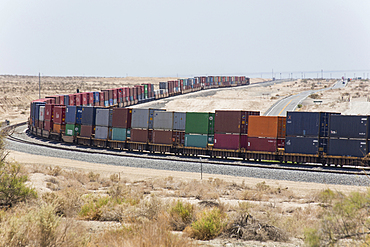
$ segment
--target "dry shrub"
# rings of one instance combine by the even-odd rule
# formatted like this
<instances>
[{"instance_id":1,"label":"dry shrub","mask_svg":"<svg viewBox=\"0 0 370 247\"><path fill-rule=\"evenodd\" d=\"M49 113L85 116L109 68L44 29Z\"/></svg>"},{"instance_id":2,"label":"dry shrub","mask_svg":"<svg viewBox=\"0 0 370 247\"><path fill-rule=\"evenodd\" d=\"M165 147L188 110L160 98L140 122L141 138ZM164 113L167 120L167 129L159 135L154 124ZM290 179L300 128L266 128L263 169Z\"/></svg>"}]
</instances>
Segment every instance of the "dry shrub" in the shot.
<instances>
[{"instance_id":1,"label":"dry shrub","mask_svg":"<svg viewBox=\"0 0 370 247\"><path fill-rule=\"evenodd\" d=\"M62 174L62 169L58 166L50 166L47 168L48 172L47 174L53 176L58 176Z\"/></svg>"},{"instance_id":2,"label":"dry shrub","mask_svg":"<svg viewBox=\"0 0 370 247\"><path fill-rule=\"evenodd\" d=\"M74 188L66 188L66 189L55 192L43 194L42 199L47 203L53 203L56 205L56 209L58 213L58 214L62 215L66 217L73 217L77 216L78 212L80 211L83 204L82 196L82 192Z\"/></svg>"},{"instance_id":3,"label":"dry shrub","mask_svg":"<svg viewBox=\"0 0 370 247\"><path fill-rule=\"evenodd\" d=\"M129 247L133 247L137 246L144 247L158 247L167 246L180 247L193 246L193 243L187 238L181 235L175 234L170 231L168 217L164 214L160 214L158 219L149 221L141 222L136 222L128 227L123 227L120 229L107 231L103 233L99 236L95 238L93 242L93 246L109 246L116 247L120 246Z\"/></svg>"},{"instance_id":4,"label":"dry shrub","mask_svg":"<svg viewBox=\"0 0 370 247\"><path fill-rule=\"evenodd\" d=\"M143 218L149 219L150 220L157 219L161 212L167 211L165 206L167 206L158 197L153 194L151 194L142 200L138 205L138 209L137 216L142 219Z\"/></svg>"},{"instance_id":5,"label":"dry shrub","mask_svg":"<svg viewBox=\"0 0 370 247\"><path fill-rule=\"evenodd\" d=\"M68 186L79 186L87 184L90 180L88 176L89 175L82 172L74 171L72 171L64 170L63 174L66 180L69 181L70 185Z\"/></svg>"},{"instance_id":6,"label":"dry shrub","mask_svg":"<svg viewBox=\"0 0 370 247\"><path fill-rule=\"evenodd\" d=\"M100 184L97 182L88 182L86 185L86 189L89 190L98 190L100 188Z\"/></svg>"},{"instance_id":7,"label":"dry shrub","mask_svg":"<svg viewBox=\"0 0 370 247\"><path fill-rule=\"evenodd\" d=\"M83 229L73 220L64 220L59 216L56 215L56 206L53 204L44 204L32 207L28 205L24 205L8 211L2 218L2 223L0 226L0 245L3 246L80 246L86 246L88 242L88 237Z\"/></svg>"},{"instance_id":8,"label":"dry shrub","mask_svg":"<svg viewBox=\"0 0 370 247\"><path fill-rule=\"evenodd\" d=\"M175 201L177 202L172 202L171 208L169 210L170 222L169 222L173 230L177 231L181 231L183 230L195 220L195 206L189 203L185 203L179 200Z\"/></svg>"}]
</instances>

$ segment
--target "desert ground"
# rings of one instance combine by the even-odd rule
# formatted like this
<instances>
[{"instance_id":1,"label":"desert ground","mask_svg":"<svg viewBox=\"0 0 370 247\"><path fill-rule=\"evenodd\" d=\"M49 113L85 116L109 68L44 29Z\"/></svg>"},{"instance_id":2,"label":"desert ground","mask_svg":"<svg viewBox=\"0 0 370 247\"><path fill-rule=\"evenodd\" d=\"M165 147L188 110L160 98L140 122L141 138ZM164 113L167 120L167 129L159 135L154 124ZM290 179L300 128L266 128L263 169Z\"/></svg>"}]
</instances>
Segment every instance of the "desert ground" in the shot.
<instances>
[{"instance_id":1,"label":"desert ground","mask_svg":"<svg viewBox=\"0 0 370 247\"><path fill-rule=\"evenodd\" d=\"M254 110L264 112L273 104L281 98L307 90L327 88L333 85L338 80L304 79L299 79L276 84L264 87L254 87L253 84L267 80L259 78L252 78L252 87L232 88L217 91L210 97L198 97L189 99L182 95L165 104L166 110L179 111L213 111L217 109L233 109ZM98 173L108 177L114 174L119 174L121 178L128 182L163 180L170 178L176 181L199 181L199 174L191 173L120 167L75 161L67 159L52 158L39 155L31 155L13 151L9 153L8 159L18 162L34 170L33 166L52 167L59 167L63 169L85 173ZM272 188L285 188L298 199L286 203L286 199L269 199L265 202L272 204L283 211L288 211L292 208L310 207L310 196L327 189L347 194L354 192L367 192L367 187L346 186L293 182L285 181L235 177L219 175L209 175L205 174L203 180L210 180L218 179L228 183L242 184L247 187L252 188L259 184L265 183ZM370 114L370 105L368 93L368 81L357 80L349 82L344 89L329 90L308 97L297 110L304 111L323 111L340 112L344 114ZM38 98L38 88L39 78L35 76L14 76L2 75L0 79L0 121L9 120L11 124L26 121L29 114L29 102ZM41 77L41 97L52 95L74 93L78 87L81 91L92 91L128 85L133 85L147 82L157 84L161 81L165 81L177 78L103 78L81 77ZM34 171L30 175L29 184L38 190L41 194L53 191L50 187L50 176L38 171ZM246 246L279 246L277 243L270 244L253 242ZM226 246L227 242L217 242L201 243L212 246ZM235 203L235 201L222 197L218 199L224 203ZM289 246L301 246L303 241L294 240ZM88 227L97 228L105 226L96 224ZM281 246L287 246L287 243L282 243Z\"/></svg>"}]
</instances>

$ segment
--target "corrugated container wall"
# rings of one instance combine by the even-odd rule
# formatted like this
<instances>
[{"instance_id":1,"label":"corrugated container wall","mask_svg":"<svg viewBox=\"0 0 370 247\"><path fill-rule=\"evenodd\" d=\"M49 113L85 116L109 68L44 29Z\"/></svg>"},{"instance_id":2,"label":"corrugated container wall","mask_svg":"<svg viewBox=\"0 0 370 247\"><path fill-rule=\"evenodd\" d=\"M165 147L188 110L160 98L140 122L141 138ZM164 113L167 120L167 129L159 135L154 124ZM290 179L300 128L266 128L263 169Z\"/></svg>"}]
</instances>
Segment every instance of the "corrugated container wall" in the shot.
<instances>
[{"instance_id":1,"label":"corrugated container wall","mask_svg":"<svg viewBox=\"0 0 370 247\"><path fill-rule=\"evenodd\" d=\"M334 139L330 138L329 140L328 147L328 155L339 156L363 157L367 155L368 151L367 142L367 140L347 139Z\"/></svg>"},{"instance_id":2,"label":"corrugated container wall","mask_svg":"<svg viewBox=\"0 0 370 247\"><path fill-rule=\"evenodd\" d=\"M243 111L234 111L220 110L216 110L215 113L215 122L214 120L215 133L239 133L241 132L242 112ZM215 145L216 143L216 136L215 138Z\"/></svg>"},{"instance_id":3,"label":"corrugated container wall","mask_svg":"<svg viewBox=\"0 0 370 247\"><path fill-rule=\"evenodd\" d=\"M263 137L280 138L284 138L286 134L286 117L272 116L249 116L248 131L248 136L251 137Z\"/></svg>"},{"instance_id":4,"label":"corrugated container wall","mask_svg":"<svg viewBox=\"0 0 370 247\"><path fill-rule=\"evenodd\" d=\"M285 140L285 153L292 153L307 154L311 154L315 155L319 153L320 152L326 152L327 148L327 139L323 138L313 137L291 137L287 136Z\"/></svg>"},{"instance_id":5,"label":"corrugated container wall","mask_svg":"<svg viewBox=\"0 0 370 247\"><path fill-rule=\"evenodd\" d=\"M109 139L107 138L111 137L111 129L109 127L103 126L96 126L95 129L95 138L98 139Z\"/></svg>"},{"instance_id":6,"label":"corrugated container wall","mask_svg":"<svg viewBox=\"0 0 370 247\"><path fill-rule=\"evenodd\" d=\"M149 137L149 133L148 129L131 129L131 141L134 142L141 142L145 143L147 142Z\"/></svg>"},{"instance_id":7,"label":"corrugated container wall","mask_svg":"<svg viewBox=\"0 0 370 247\"><path fill-rule=\"evenodd\" d=\"M65 123L66 106L55 106L54 109L54 120L53 118L54 123L60 124L64 125L66 122Z\"/></svg>"},{"instance_id":8,"label":"corrugated container wall","mask_svg":"<svg viewBox=\"0 0 370 247\"><path fill-rule=\"evenodd\" d=\"M76 122L76 117L77 107L75 106L67 106L66 109L66 123L71 124L75 124Z\"/></svg>"},{"instance_id":9,"label":"corrugated container wall","mask_svg":"<svg viewBox=\"0 0 370 247\"><path fill-rule=\"evenodd\" d=\"M112 140L121 141L126 141L127 137L127 129L125 128L117 128L113 127L112 130Z\"/></svg>"},{"instance_id":10,"label":"corrugated container wall","mask_svg":"<svg viewBox=\"0 0 370 247\"><path fill-rule=\"evenodd\" d=\"M82 111L81 122L82 125L88 125L92 126L95 125L96 111L97 108L93 107L85 106L87 107L82 107Z\"/></svg>"},{"instance_id":11,"label":"corrugated container wall","mask_svg":"<svg viewBox=\"0 0 370 247\"><path fill-rule=\"evenodd\" d=\"M126 108L115 108L113 109L112 118L112 126L118 128L122 128L126 129L131 128L131 123L132 109Z\"/></svg>"},{"instance_id":12,"label":"corrugated container wall","mask_svg":"<svg viewBox=\"0 0 370 247\"><path fill-rule=\"evenodd\" d=\"M112 126L112 117L113 109L96 109L96 116L95 125L99 126L103 126L110 127Z\"/></svg>"},{"instance_id":13,"label":"corrugated container wall","mask_svg":"<svg viewBox=\"0 0 370 247\"><path fill-rule=\"evenodd\" d=\"M214 136L209 135L193 134L185 134L185 146L188 147L195 147L206 148L208 144L213 144Z\"/></svg>"},{"instance_id":14,"label":"corrugated container wall","mask_svg":"<svg viewBox=\"0 0 370 247\"><path fill-rule=\"evenodd\" d=\"M246 149L250 151L256 151L271 152L275 152L279 149L277 148L284 148L285 144L285 139L283 138L278 139L276 138L266 138L252 137L248 137L248 145Z\"/></svg>"},{"instance_id":15,"label":"corrugated container wall","mask_svg":"<svg viewBox=\"0 0 370 247\"><path fill-rule=\"evenodd\" d=\"M164 130L171 130L173 129L174 113L175 112L158 111L154 111L153 116L153 129Z\"/></svg>"},{"instance_id":16,"label":"corrugated container wall","mask_svg":"<svg viewBox=\"0 0 370 247\"><path fill-rule=\"evenodd\" d=\"M44 121L45 119L45 106L40 106L39 109L39 116L38 120L40 121Z\"/></svg>"},{"instance_id":17,"label":"corrugated container wall","mask_svg":"<svg viewBox=\"0 0 370 247\"><path fill-rule=\"evenodd\" d=\"M330 129L329 134L330 138L334 137L355 138L364 139L368 138L369 128L368 116L359 116L339 115L330 115Z\"/></svg>"},{"instance_id":18,"label":"corrugated container wall","mask_svg":"<svg viewBox=\"0 0 370 247\"><path fill-rule=\"evenodd\" d=\"M149 109L132 109L132 113L131 128L141 128L146 129L148 128L149 116Z\"/></svg>"},{"instance_id":19,"label":"corrugated container wall","mask_svg":"<svg viewBox=\"0 0 370 247\"><path fill-rule=\"evenodd\" d=\"M223 134L215 133L214 138L214 148L220 149L237 150L240 148L240 137L242 137L238 134Z\"/></svg>"},{"instance_id":20,"label":"corrugated container wall","mask_svg":"<svg viewBox=\"0 0 370 247\"><path fill-rule=\"evenodd\" d=\"M172 144L173 141L172 140L173 135L172 130L158 130L154 129L153 131L152 138L152 142L155 144Z\"/></svg>"},{"instance_id":21,"label":"corrugated container wall","mask_svg":"<svg viewBox=\"0 0 370 247\"><path fill-rule=\"evenodd\" d=\"M92 134L94 134L95 129L94 126L88 125L81 125L81 129L80 136L82 137L91 138Z\"/></svg>"},{"instance_id":22,"label":"corrugated container wall","mask_svg":"<svg viewBox=\"0 0 370 247\"><path fill-rule=\"evenodd\" d=\"M186 115L186 124L185 131L186 133L201 134L214 134L214 120L215 114L213 113L190 112L189 112L187 112Z\"/></svg>"},{"instance_id":23,"label":"corrugated container wall","mask_svg":"<svg viewBox=\"0 0 370 247\"><path fill-rule=\"evenodd\" d=\"M173 121L173 129L176 130L180 130L185 131L186 119L186 113L184 112L174 112Z\"/></svg>"}]
</instances>

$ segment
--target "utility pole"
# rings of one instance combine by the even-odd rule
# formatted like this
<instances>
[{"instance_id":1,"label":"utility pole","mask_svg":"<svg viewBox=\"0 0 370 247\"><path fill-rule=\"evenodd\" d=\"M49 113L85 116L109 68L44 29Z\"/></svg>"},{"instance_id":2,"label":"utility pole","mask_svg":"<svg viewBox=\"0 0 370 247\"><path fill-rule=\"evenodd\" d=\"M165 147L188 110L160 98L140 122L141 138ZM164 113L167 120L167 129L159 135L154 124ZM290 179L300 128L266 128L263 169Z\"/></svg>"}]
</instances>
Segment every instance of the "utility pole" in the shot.
<instances>
[{"instance_id":1,"label":"utility pole","mask_svg":"<svg viewBox=\"0 0 370 247\"><path fill-rule=\"evenodd\" d=\"M321 71L321 79L323 79L323 68Z\"/></svg>"},{"instance_id":2,"label":"utility pole","mask_svg":"<svg viewBox=\"0 0 370 247\"><path fill-rule=\"evenodd\" d=\"M39 73L39 99L41 99L40 92L40 83L41 85L40 81L41 83L40 75L40 71Z\"/></svg>"}]
</instances>

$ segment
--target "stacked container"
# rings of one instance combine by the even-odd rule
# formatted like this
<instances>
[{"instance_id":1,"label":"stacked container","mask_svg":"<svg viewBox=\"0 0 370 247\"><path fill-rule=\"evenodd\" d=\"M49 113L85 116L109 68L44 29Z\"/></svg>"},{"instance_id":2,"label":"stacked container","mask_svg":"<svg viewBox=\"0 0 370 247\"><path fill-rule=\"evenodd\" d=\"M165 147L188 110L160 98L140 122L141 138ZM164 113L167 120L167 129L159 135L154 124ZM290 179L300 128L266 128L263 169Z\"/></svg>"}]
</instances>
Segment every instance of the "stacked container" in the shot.
<instances>
[{"instance_id":1,"label":"stacked container","mask_svg":"<svg viewBox=\"0 0 370 247\"><path fill-rule=\"evenodd\" d=\"M41 129L43 129L45 117L45 107L44 105L40 105L39 108L38 126L37 127Z\"/></svg>"},{"instance_id":2,"label":"stacked container","mask_svg":"<svg viewBox=\"0 0 370 247\"><path fill-rule=\"evenodd\" d=\"M286 127L286 117L274 116L249 116L248 139L248 143L247 150L252 151L257 151L276 152L280 148L284 148L285 143Z\"/></svg>"},{"instance_id":3,"label":"stacked container","mask_svg":"<svg viewBox=\"0 0 370 247\"><path fill-rule=\"evenodd\" d=\"M96 109L95 129L95 138L97 139L101 139L105 140L109 138L110 139L111 139L112 133L112 117L113 109L107 109L100 108Z\"/></svg>"},{"instance_id":4,"label":"stacked container","mask_svg":"<svg viewBox=\"0 0 370 247\"><path fill-rule=\"evenodd\" d=\"M246 148L247 144L248 122L249 116L255 115L259 115L261 112L253 111L234 111L220 110L216 110L215 115L215 136L214 147L220 149L228 149L237 150L241 148Z\"/></svg>"},{"instance_id":5,"label":"stacked container","mask_svg":"<svg viewBox=\"0 0 370 247\"><path fill-rule=\"evenodd\" d=\"M206 148L209 144L213 144L214 134L214 120L215 114L213 113L189 112L187 112L186 115L185 138L185 146L190 147L197 147Z\"/></svg>"},{"instance_id":6,"label":"stacked container","mask_svg":"<svg viewBox=\"0 0 370 247\"><path fill-rule=\"evenodd\" d=\"M131 128L131 141L136 142L143 142L147 143L148 142L152 142L153 124L154 111L164 111L166 110L156 109L133 109L132 111Z\"/></svg>"},{"instance_id":7,"label":"stacked container","mask_svg":"<svg viewBox=\"0 0 370 247\"><path fill-rule=\"evenodd\" d=\"M95 132L95 127L96 109L99 109L95 107L86 106L88 107L82 107L81 109L82 113L81 114L81 125L80 136L82 137L91 138L91 137Z\"/></svg>"},{"instance_id":8,"label":"stacked container","mask_svg":"<svg viewBox=\"0 0 370 247\"><path fill-rule=\"evenodd\" d=\"M368 142L370 126L369 120L369 116L360 116L338 115L330 115L330 126L328 146L328 150L327 154L335 156L344 156L363 157L368 154Z\"/></svg>"},{"instance_id":9,"label":"stacked container","mask_svg":"<svg viewBox=\"0 0 370 247\"><path fill-rule=\"evenodd\" d=\"M46 104L45 107L45 114L44 129L48 131L52 131L53 129L53 124L54 106L56 105L50 104Z\"/></svg>"},{"instance_id":10,"label":"stacked container","mask_svg":"<svg viewBox=\"0 0 370 247\"><path fill-rule=\"evenodd\" d=\"M286 122L286 133L285 152L288 153L315 154L323 153L327 153L327 147L329 134L330 118L331 115L341 115L337 113L321 112L288 112Z\"/></svg>"},{"instance_id":11,"label":"stacked container","mask_svg":"<svg viewBox=\"0 0 370 247\"><path fill-rule=\"evenodd\" d=\"M69 136L77 136L80 134L81 128L82 106L67 106L66 108L65 119L66 125L65 130L65 134Z\"/></svg>"},{"instance_id":12,"label":"stacked container","mask_svg":"<svg viewBox=\"0 0 370 247\"><path fill-rule=\"evenodd\" d=\"M66 106L55 106L54 108L54 112L53 123L54 121L53 128L53 132L58 133L63 133L65 130L65 124L66 124L65 120Z\"/></svg>"},{"instance_id":13,"label":"stacked container","mask_svg":"<svg viewBox=\"0 0 370 247\"><path fill-rule=\"evenodd\" d=\"M120 141L126 141L128 137L130 137L132 109L126 108L114 108L112 114L112 135L111 139L113 140Z\"/></svg>"},{"instance_id":14,"label":"stacked container","mask_svg":"<svg viewBox=\"0 0 370 247\"><path fill-rule=\"evenodd\" d=\"M157 144L172 144L172 135L174 119L174 112L160 111L154 111L153 118L153 128L152 143Z\"/></svg>"}]
</instances>

